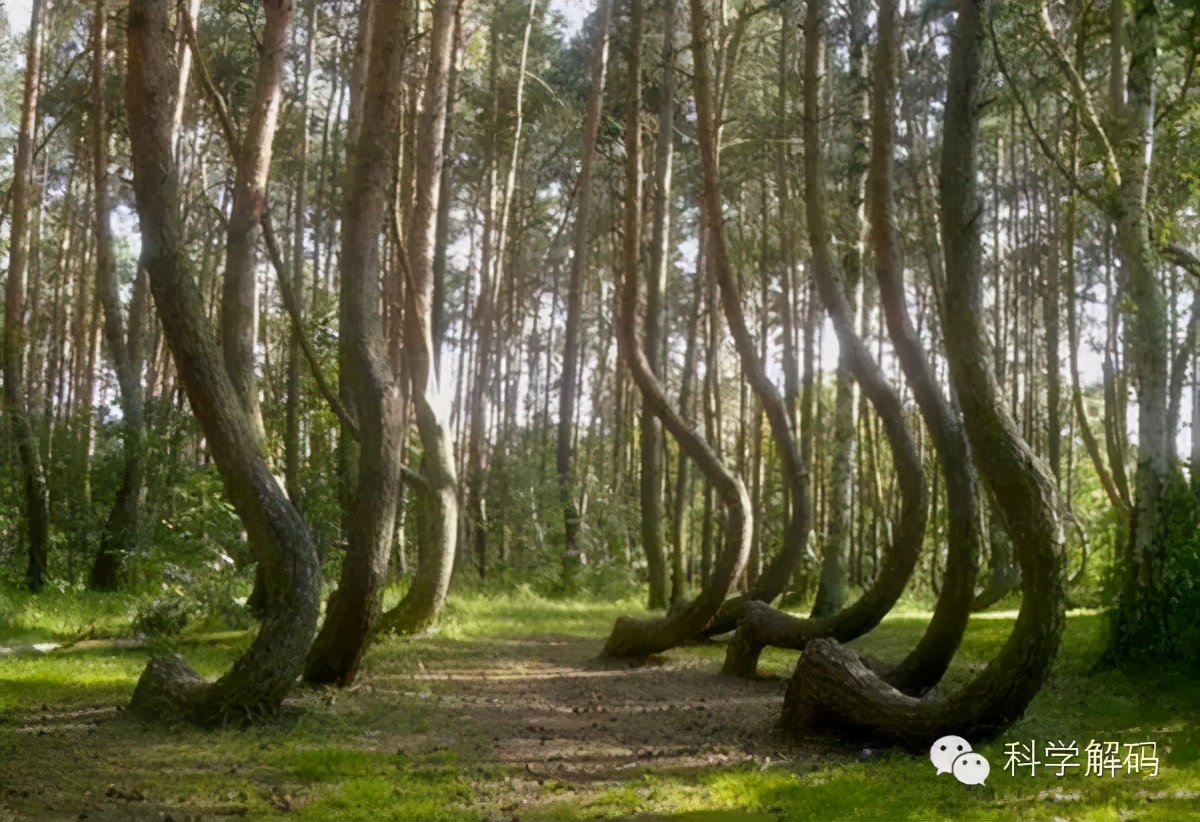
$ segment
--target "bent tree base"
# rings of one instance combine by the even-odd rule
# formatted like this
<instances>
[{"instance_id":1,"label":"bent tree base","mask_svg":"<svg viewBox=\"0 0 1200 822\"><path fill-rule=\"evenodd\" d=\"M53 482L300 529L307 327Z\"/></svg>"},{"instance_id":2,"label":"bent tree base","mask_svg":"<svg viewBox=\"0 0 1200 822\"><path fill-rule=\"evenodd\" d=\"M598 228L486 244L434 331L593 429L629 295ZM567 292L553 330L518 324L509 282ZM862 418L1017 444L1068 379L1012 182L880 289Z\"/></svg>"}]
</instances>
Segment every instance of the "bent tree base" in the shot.
<instances>
[{"instance_id":1,"label":"bent tree base","mask_svg":"<svg viewBox=\"0 0 1200 822\"><path fill-rule=\"evenodd\" d=\"M1007 533L1011 536L1021 568L1023 602L1014 629L1000 653L978 677L946 699L917 699L905 696L867 670L854 653L831 641L811 642L797 666L785 697L783 723L789 730L810 731L833 727L920 748L946 732L982 740L996 735L1021 716L1046 679L1059 646L1064 625L1065 562L1054 479L1023 439L999 396L994 374L989 370L990 350L982 323L982 296L975 153L978 129L983 19L989 11L987 0L960 0L949 60L941 169L942 219L946 263L945 336L952 383L959 396L969 440L982 477L988 485Z\"/></svg>"},{"instance_id":2,"label":"bent tree base","mask_svg":"<svg viewBox=\"0 0 1200 822\"><path fill-rule=\"evenodd\" d=\"M129 708L134 715L153 722L183 721L205 727L252 723L276 714L299 672L298 660L304 660L317 619L318 586L313 576L307 590L283 607L274 607L264 621L252 646L223 677L212 684L200 676L179 655L154 657L139 678Z\"/></svg>"}]
</instances>

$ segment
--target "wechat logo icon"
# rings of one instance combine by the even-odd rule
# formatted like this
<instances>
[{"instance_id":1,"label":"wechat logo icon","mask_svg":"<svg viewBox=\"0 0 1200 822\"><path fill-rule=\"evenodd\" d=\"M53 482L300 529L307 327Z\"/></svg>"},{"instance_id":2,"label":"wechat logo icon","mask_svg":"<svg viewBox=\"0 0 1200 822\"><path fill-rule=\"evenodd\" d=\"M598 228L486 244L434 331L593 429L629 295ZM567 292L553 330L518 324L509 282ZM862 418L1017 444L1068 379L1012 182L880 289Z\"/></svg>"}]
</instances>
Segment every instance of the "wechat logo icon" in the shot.
<instances>
[{"instance_id":1,"label":"wechat logo icon","mask_svg":"<svg viewBox=\"0 0 1200 822\"><path fill-rule=\"evenodd\" d=\"M952 735L939 738L930 749L930 759L937 770L937 774L952 773L959 782L967 785L984 784L990 772L990 765L987 759L980 754L973 751L971 745L962 737Z\"/></svg>"}]
</instances>

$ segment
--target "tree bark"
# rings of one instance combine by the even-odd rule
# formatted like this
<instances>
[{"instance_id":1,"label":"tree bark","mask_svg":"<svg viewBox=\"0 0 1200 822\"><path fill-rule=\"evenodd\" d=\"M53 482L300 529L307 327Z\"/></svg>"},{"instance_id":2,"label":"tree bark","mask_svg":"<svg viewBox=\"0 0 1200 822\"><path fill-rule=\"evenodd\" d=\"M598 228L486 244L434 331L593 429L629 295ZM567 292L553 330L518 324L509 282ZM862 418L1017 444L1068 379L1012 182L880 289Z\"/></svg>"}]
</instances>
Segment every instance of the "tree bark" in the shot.
<instances>
[{"instance_id":1,"label":"tree bark","mask_svg":"<svg viewBox=\"0 0 1200 822\"><path fill-rule=\"evenodd\" d=\"M208 685L178 658L155 658L139 680L131 706L155 720L175 714L206 725L241 720L276 711L299 674L315 628L319 603L319 563L310 532L269 469L264 443L225 369L215 332L204 318L203 303L184 249L180 216L179 183L172 145L173 95L179 78L173 54L169 0L132 0L129 11L129 65L126 91L136 202L143 240L142 257L165 336L175 358L177 372L234 507L242 521L256 558L265 571L267 607L258 635L230 671L214 683Z\"/></svg>"},{"instance_id":2,"label":"tree bark","mask_svg":"<svg viewBox=\"0 0 1200 822\"><path fill-rule=\"evenodd\" d=\"M975 156L980 108L983 16L991 11L986 0L960 0L951 46L941 169L941 197L946 274L944 324L952 384L962 406L965 426L979 472L994 495L1006 528L1014 537L1023 571L1023 602L1014 630L995 660L967 686L942 700L921 700L906 696L873 674L853 651L828 639L810 642L789 684L784 705L783 724L791 730L837 727L919 748L943 734L958 734L973 740L994 737L1020 717L1045 680L1058 649L1065 620L1063 601L1065 560L1053 477L1018 434L1014 421L999 398L995 376L988 366L989 348L983 323L982 277Z\"/></svg>"}]
</instances>

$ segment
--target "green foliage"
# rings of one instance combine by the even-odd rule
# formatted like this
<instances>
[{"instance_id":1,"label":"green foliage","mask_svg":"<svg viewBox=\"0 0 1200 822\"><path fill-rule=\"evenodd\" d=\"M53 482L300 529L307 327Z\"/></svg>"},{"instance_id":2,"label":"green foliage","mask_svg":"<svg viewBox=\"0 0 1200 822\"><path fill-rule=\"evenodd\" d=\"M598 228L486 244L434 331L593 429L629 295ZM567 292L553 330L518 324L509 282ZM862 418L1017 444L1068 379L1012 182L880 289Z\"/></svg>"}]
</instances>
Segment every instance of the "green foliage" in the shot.
<instances>
[{"instance_id":1,"label":"green foliage","mask_svg":"<svg viewBox=\"0 0 1200 822\"><path fill-rule=\"evenodd\" d=\"M572 591L564 591L563 578L565 534L560 489L554 467L554 445L547 428L535 428L516 437L496 450L490 470L487 497L488 527L487 572L480 578L479 557L471 556L457 572L456 585L500 594L524 586L541 596L574 595L609 599L630 596L645 582L645 561L636 543L641 513L632 489L614 489L608 479L589 472L579 479L587 505L580 534L582 564L574 574ZM601 442L597 447L612 447Z\"/></svg>"}]
</instances>

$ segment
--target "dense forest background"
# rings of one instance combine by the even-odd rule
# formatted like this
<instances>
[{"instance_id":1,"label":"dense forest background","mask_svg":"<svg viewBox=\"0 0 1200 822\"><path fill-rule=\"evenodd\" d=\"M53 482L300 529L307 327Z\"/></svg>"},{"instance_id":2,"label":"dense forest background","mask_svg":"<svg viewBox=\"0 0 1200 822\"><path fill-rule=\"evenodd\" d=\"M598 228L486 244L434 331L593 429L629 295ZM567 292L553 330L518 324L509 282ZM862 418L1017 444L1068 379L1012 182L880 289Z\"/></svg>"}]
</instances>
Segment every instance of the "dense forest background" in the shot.
<instances>
[{"instance_id":1,"label":"dense forest background","mask_svg":"<svg viewBox=\"0 0 1200 822\"><path fill-rule=\"evenodd\" d=\"M353 686L377 637L435 632L448 601L631 602L606 639L605 658L637 660L728 634L724 673L753 677L765 647L804 651L782 704L791 730L842 729L921 749L943 731L992 738L1018 720L1051 674L1070 608L1104 615L1099 667L1200 666L1200 268L1199 9L1194 2L917 0L325 1L31 0L0 15L0 239L5 249L4 422L0 430L0 602L19 609L111 602L153 653L132 697L136 712L211 726L274 716L295 684ZM952 665L973 613L1020 608L992 661L943 700L927 698ZM223 630L249 633L215 683L172 654L189 636ZM886 662L844 646L909 607L933 612Z\"/></svg>"}]
</instances>

